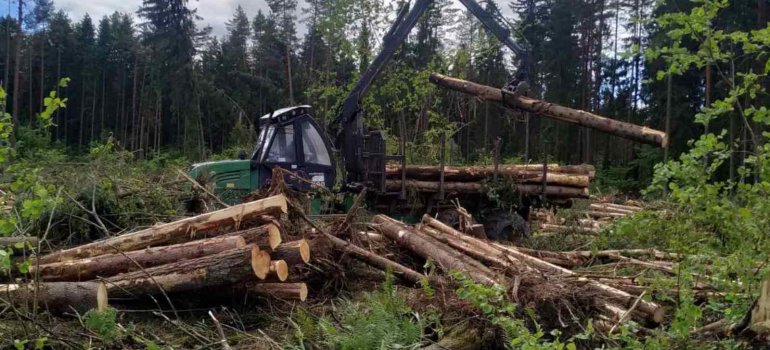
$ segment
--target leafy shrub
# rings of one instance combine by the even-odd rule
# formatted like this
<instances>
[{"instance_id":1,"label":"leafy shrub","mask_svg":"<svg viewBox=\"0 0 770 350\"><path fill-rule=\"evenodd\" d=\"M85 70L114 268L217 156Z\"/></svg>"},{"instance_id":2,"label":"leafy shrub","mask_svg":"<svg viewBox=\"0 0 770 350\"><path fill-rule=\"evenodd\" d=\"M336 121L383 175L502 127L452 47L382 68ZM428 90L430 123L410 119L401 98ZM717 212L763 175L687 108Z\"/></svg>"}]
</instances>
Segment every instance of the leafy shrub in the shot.
<instances>
[{"instance_id":1,"label":"leafy shrub","mask_svg":"<svg viewBox=\"0 0 770 350\"><path fill-rule=\"evenodd\" d=\"M526 322L522 319L517 311L517 305L509 301L508 297L504 288L498 285L492 286L486 286L475 282L461 273L452 273L453 277L462 283L456 292L460 298L469 302L483 313L490 322L504 331L508 340L507 347L511 349L534 349L573 350L577 348L574 342L570 341L565 343L560 340L560 334L559 330L553 330L547 335L535 321L531 310L526 310L527 315L532 321L534 332L529 329Z\"/></svg>"}]
</instances>

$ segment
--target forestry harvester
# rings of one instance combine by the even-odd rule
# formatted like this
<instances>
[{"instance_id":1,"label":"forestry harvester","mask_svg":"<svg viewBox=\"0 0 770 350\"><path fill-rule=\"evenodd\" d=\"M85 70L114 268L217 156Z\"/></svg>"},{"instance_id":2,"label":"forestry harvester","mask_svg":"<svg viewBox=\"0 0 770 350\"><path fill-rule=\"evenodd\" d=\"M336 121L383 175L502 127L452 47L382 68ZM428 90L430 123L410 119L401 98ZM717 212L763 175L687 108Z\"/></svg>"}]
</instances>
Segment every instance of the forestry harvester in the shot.
<instances>
[{"instance_id":1,"label":"forestry harvester","mask_svg":"<svg viewBox=\"0 0 770 350\"><path fill-rule=\"evenodd\" d=\"M259 118L259 135L256 147L249 160L243 151L239 159L193 164L190 176L213 186L214 193L227 203L239 203L245 196L269 183L277 166L302 177L304 181L287 178L286 182L296 189L308 191L311 183L331 189L338 184L336 149L341 159L345 179L340 179L338 197L333 206L316 198L311 205L312 214L323 214L347 209L352 202L353 194L366 190L367 208L376 211L383 211L392 216L402 214L402 218L408 221L410 214L417 214L416 220L425 212L438 214L440 220L453 225L460 220L456 210L441 210L450 207L452 199L458 198L466 209L483 222L486 235L494 239L513 239L528 235L527 221L530 206L543 204L546 191L546 179L549 166L540 165L542 186L518 187L517 206L502 208L499 200L491 200L482 184L454 183L444 182L449 178L443 163L435 172L439 181L426 182L407 178L407 173L427 169L420 166L410 167L406 165L402 139L400 155L386 155L386 134L381 130L364 131L360 102L373 81L400 46L423 13L428 9L433 0L417 0L411 8L408 3L401 8L396 19L383 39L382 48L343 103L337 116L329 126L329 134L312 117L311 106L304 105L288 107L274 111ZM512 81L496 91L502 97L498 101L510 107L512 103L523 99L544 103L551 109L554 105L525 97L528 90L526 68L528 59L526 46L513 40L500 15L487 12L475 0L459 0L494 35L515 54L521 67ZM612 132L608 129L563 117L565 113L584 117L586 113L559 106L565 110L555 113L539 104L533 112L552 118ZM498 163L493 169L478 169L473 174L498 174ZM415 188L415 183L420 196L407 198L407 188ZM526 103L511 107L526 110ZM577 196L587 196L587 186ZM494 100L494 97L476 95L483 99ZM336 135L333 143L330 134Z\"/></svg>"}]
</instances>

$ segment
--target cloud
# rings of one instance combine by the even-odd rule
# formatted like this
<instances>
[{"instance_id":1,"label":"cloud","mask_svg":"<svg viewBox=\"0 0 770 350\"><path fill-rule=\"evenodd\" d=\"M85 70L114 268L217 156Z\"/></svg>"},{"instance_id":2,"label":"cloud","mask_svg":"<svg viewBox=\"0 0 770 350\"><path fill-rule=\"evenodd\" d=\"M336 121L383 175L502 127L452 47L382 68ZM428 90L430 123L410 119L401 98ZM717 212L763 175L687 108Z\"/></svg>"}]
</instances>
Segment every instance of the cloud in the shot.
<instances>
[{"instance_id":1,"label":"cloud","mask_svg":"<svg viewBox=\"0 0 770 350\"><path fill-rule=\"evenodd\" d=\"M258 10L265 12L269 10L267 3L263 0L191 0L187 6L197 9L198 16L203 18L198 24L202 26L211 25L214 35L221 36L226 34L226 23L232 16L238 5L242 6L250 19L256 15ZM91 0L87 1L77 0L55 0L55 6L67 12L74 21L78 21L87 13L97 21L102 17L117 11L135 15L143 0Z\"/></svg>"}]
</instances>

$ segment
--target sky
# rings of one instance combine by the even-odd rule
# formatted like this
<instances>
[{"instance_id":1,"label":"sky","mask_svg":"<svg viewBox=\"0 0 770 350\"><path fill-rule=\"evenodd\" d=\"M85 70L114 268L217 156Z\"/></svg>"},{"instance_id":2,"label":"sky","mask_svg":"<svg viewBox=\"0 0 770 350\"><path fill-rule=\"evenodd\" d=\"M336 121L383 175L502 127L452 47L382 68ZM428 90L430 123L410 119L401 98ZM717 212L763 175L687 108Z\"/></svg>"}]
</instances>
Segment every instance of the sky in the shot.
<instances>
[{"instance_id":1,"label":"sky","mask_svg":"<svg viewBox=\"0 0 770 350\"><path fill-rule=\"evenodd\" d=\"M204 19L198 24L202 26L211 25L214 35L222 37L226 34L226 22L232 18L234 11L238 5L242 6L249 17L253 18L259 9L266 13L269 9L265 0L189 0L189 6L197 9L198 15ZM115 11L134 14L141 4L143 0L54 0L54 4L57 9L62 9L69 14L73 21L79 20L87 13L96 21L105 15L109 15ZM0 0L0 16L5 16L8 12L10 2L11 12L15 17L17 0ZM511 10L506 6L501 6L504 15L511 16ZM304 26L298 22L298 31L300 35L304 34ZM300 0L298 5L300 9L305 6L305 1ZM460 2L456 0L454 6L461 7ZM508 1L497 1L502 4ZM24 0L31 3L31 0Z\"/></svg>"},{"instance_id":2,"label":"sky","mask_svg":"<svg viewBox=\"0 0 770 350\"><path fill-rule=\"evenodd\" d=\"M268 11L267 3L263 0L190 0L189 6L197 9L198 15L204 18L199 24L211 26L215 35L222 36L226 33L225 23L231 18L237 6L241 5L249 17L255 16L258 10ZM67 12L74 21L78 20L87 13L96 21L105 15L109 15L115 11L134 14L141 4L143 0L54 0L54 6ZM0 0L0 17L8 13L8 2L11 2L11 13L15 16L17 0ZM303 1L299 1L301 7Z\"/></svg>"}]
</instances>

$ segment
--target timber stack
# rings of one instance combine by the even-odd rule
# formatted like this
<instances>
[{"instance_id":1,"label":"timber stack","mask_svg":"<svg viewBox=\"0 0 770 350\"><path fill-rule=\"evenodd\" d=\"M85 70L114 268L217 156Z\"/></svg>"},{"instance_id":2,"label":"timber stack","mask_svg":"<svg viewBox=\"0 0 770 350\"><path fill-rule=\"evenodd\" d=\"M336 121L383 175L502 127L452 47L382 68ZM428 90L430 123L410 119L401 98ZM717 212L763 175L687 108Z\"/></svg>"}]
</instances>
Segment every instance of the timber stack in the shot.
<instances>
[{"instance_id":1,"label":"timber stack","mask_svg":"<svg viewBox=\"0 0 770 350\"><path fill-rule=\"evenodd\" d=\"M386 177L385 186L387 191L399 191L403 187L408 191L435 193L442 191L446 193L465 194L480 194L485 193L493 186L502 186L524 195L541 196L554 201L563 201L575 198L589 198L589 186L595 175L594 166L585 164L581 165L535 164L498 164L497 166L491 165L469 166L440 166L408 165L402 170L401 166L395 165L386 166Z\"/></svg>"},{"instance_id":2,"label":"timber stack","mask_svg":"<svg viewBox=\"0 0 770 350\"><path fill-rule=\"evenodd\" d=\"M611 224L614 220L626 217L635 213L642 211L644 208L636 202L630 201L621 204L606 200L598 201L592 198L585 210L576 211L575 217L570 220L562 217L557 217L551 208L538 208L531 213L530 219L537 231L535 235L539 237L569 234L593 236L598 235L603 227Z\"/></svg>"},{"instance_id":3,"label":"timber stack","mask_svg":"<svg viewBox=\"0 0 770 350\"><path fill-rule=\"evenodd\" d=\"M287 212L287 200L282 194L262 199L183 219L112 237L33 258L27 276L18 283L1 285L0 291L16 304L43 307L55 313L105 307L111 299L130 300L150 295L227 287L265 296L302 301L307 297L307 286L301 281L287 282L293 267L310 263L310 241L300 239L284 242L287 237L281 222Z\"/></svg>"}]
</instances>

